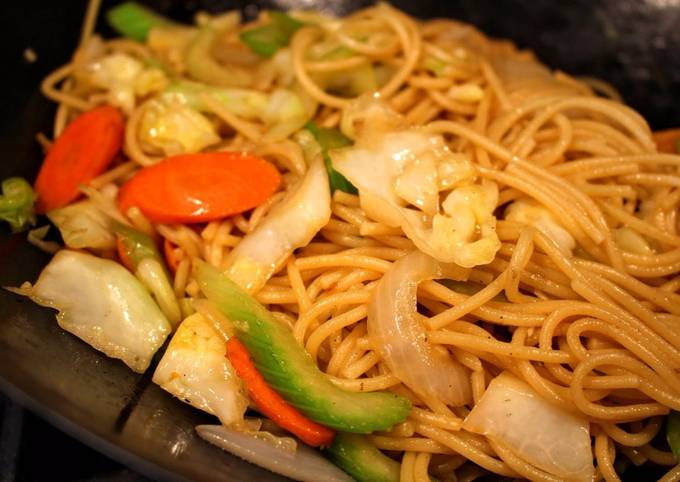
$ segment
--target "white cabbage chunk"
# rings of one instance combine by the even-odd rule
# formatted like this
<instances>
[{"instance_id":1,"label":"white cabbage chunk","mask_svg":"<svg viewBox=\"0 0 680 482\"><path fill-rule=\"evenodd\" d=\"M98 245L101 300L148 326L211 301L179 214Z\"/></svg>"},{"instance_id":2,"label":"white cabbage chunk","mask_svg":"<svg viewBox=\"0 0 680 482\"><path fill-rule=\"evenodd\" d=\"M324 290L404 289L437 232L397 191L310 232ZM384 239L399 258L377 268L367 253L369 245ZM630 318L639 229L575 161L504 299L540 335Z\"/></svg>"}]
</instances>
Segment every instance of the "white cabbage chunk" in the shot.
<instances>
[{"instance_id":1,"label":"white cabbage chunk","mask_svg":"<svg viewBox=\"0 0 680 482\"><path fill-rule=\"evenodd\" d=\"M329 182L321 156L317 156L299 185L290 192L261 222L254 231L245 236L229 255L225 272L234 282L252 294L260 290L269 279L296 248L307 245L320 229L328 223L331 214Z\"/></svg>"},{"instance_id":2,"label":"white cabbage chunk","mask_svg":"<svg viewBox=\"0 0 680 482\"><path fill-rule=\"evenodd\" d=\"M118 263L91 255L63 249L56 254L42 272L37 282L30 290L29 295L36 303L59 310L56 317L60 326L112 358L120 359L134 371L142 374L148 367L152 357L171 331L170 325L146 289L131 273Z\"/></svg>"},{"instance_id":3,"label":"white cabbage chunk","mask_svg":"<svg viewBox=\"0 0 680 482\"><path fill-rule=\"evenodd\" d=\"M217 416L225 426L242 421L248 405L248 400L240 382L226 356L226 344L223 337L215 330L210 322L199 313L195 313L187 318L180 324L154 374L152 381L176 397L197 408Z\"/></svg>"},{"instance_id":4,"label":"white cabbage chunk","mask_svg":"<svg viewBox=\"0 0 680 482\"><path fill-rule=\"evenodd\" d=\"M572 235L558 222L549 210L533 200L525 199L520 199L509 205L505 212L505 219L511 221L535 227L555 242L561 251L570 256L576 246L576 242Z\"/></svg>"},{"instance_id":5,"label":"white cabbage chunk","mask_svg":"<svg viewBox=\"0 0 680 482\"><path fill-rule=\"evenodd\" d=\"M110 217L99 209L96 203L91 200L83 200L52 211L47 213L48 218L59 230L66 246L76 249L114 249L116 242L116 238L112 230L112 222Z\"/></svg>"},{"instance_id":6,"label":"white cabbage chunk","mask_svg":"<svg viewBox=\"0 0 680 482\"><path fill-rule=\"evenodd\" d=\"M628 227L624 226L613 231L614 239L617 245L622 249L631 253L646 256L654 255L655 252L644 237L636 231Z\"/></svg>"},{"instance_id":7,"label":"white cabbage chunk","mask_svg":"<svg viewBox=\"0 0 680 482\"><path fill-rule=\"evenodd\" d=\"M532 465L566 481L590 482L595 474L588 420L578 416L552 404L540 396L526 383L508 372L504 372L492 380L484 394L463 422L463 429L483 435L507 445L519 457Z\"/></svg>"},{"instance_id":8,"label":"white cabbage chunk","mask_svg":"<svg viewBox=\"0 0 680 482\"><path fill-rule=\"evenodd\" d=\"M493 214L498 198L497 186L493 182L478 183L474 166L465 156L451 152L442 137L417 128L408 128L401 125L403 121L381 104L374 103L366 108L365 119L353 146L329 152L334 167L358 188L361 206L368 216L392 227L401 227L406 235L421 250L441 262L470 267L491 262L500 246L496 231L496 220Z\"/></svg>"},{"instance_id":9,"label":"white cabbage chunk","mask_svg":"<svg viewBox=\"0 0 680 482\"><path fill-rule=\"evenodd\" d=\"M168 98L162 97L149 102L148 107L144 110L139 126L139 136L142 143L153 151L157 151L167 156L198 152L206 147L221 141L214 126L204 115L181 102Z\"/></svg>"},{"instance_id":10,"label":"white cabbage chunk","mask_svg":"<svg viewBox=\"0 0 680 482\"><path fill-rule=\"evenodd\" d=\"M94 85L107 91L106 97L107 103L118 107L129 115L135 107L136 96L143 96L163 90L168 85L168 79L160 69L151 67L145 67L142 62L129 55L118 52L103 57L87 65L85 70L88 80Z\"/></svg>"}]
</instances>

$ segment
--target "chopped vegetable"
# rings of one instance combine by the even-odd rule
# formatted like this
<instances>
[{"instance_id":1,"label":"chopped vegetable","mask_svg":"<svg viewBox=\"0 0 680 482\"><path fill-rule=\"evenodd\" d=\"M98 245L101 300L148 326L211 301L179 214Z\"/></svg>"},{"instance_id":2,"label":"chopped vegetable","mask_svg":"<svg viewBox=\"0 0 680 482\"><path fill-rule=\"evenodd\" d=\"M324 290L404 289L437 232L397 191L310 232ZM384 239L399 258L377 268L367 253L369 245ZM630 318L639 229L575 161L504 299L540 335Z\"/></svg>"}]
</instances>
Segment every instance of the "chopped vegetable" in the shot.
<instances>
[{"instance_id":1,"label":"chopped vegetable","mask_svg":"<svg viewBox=\"0 0 680 482\"><path fill-rule=\"evenodd\" d=\"M151 29L157 27L169 27L176 24L170 20L135 2L128 1L109 9L106 13L106 18L109 24L115 31L124 36L140 42L145 42Z\"/></svg>"},{"instance_id":2,"label":"chopped vegetable","mask_svg":"<svg viewBox=\"0 0 680 482\"><path fill-rule=\"evenodd\" d=\"M206 104L204 96L209 96L219 103L221 107L228 112L248 120L260 120L268 127L268 131L264 134L264 139L272 141L281 140L303 127L314 114L317 104L302 89L285 89L279 88L270 93L265 93L250 89L217 87L194 82L174 82L166 91L164 97L169 101L176 100L187 106L202 112L212 112Z\"/></svg>"},{"instance_id":3,"label":"chopped vegetable","mask_svg":"<svg viewBox=\"0 0 680 482\"><path fill-rule=\"evenodd\" d=\"M60 326L111 357L120 359L134 371L140 373L147 369L153 355L160 347L171 330L170 325L141 283L127 270L116 262L69 250L63 250L58 252L44 269L37 282L29 291L30 298L38 304L59 310L57 320Z\"/></svg>"},{"instance_id":4,"label":"chopped vegetable","mask_svg":"<svg viewBox=\"0 0 680 482\"><path fill-rule=\"evenodd\" d=\"M619 247L626 251L640 255L647 256L654 255L654 251L646 239L638 232L626 226L625 226L612 230L614 240Z\"/></svg>"},{"instance_id":5,"label":"chopped vegetable","mask_svg":"<svg viewBox=\"0 0 680 482\"><path fill-rule=\"evenodd\" d=\"M381 279L369 306L367 329L372 346L377 347L384 361L396 377L415 392L426 397L436 399L453 406L461 406L471 401L472 396L469 372L446 351L441 352L435 349L427 340L427 333L417 312L417 287L421 281L443 277L442 269L433 258L416 250L396 261Z\"/></svg>"},{"instance_id":6,"label":"chopped vegetable","mask_svg":"<svg viewBox=\"0 0 680 482\"><path fill-rule=\"evenodd\" d=\"M114 158L122 146L125 119L117 108L105 105L83 113L70 123L53 144L42 165L35 183L35 189L38 195L37 211L43 213L67 205L79 196L79 186L86 183L105 170Z\"/></svg>"},{"instance_id":7,"label":"chopped vegetable","mask_svg":"<svg viewBox=\"0 0 680 482\"><path fill-rule=\"evenodd\" d=\"M312 420L338 430L361 433L387 429L407 418L410 408L410 401L400 396L386 392L358 393L346 391L334 385L326 375L320 371L308 353L298 344L289 328L274 318L270 312L218 270L201 261L194 263L194 278L207 298L216 304L220 311L233 322L238 338L246 347L257 369L271 387L292 405Z\"/></svg>"},{"instance_id":8,"label":"chopped vegetable","mask_svg":"<svg viewBox=\"0 0 680 482\"><path fill-rule=\"evenodd\" d=\"M120 260L128 269L134 273L142 260L147 258L154 259L158 261L162 260L155 243L152 238L145 234L121 223L115 222L113 226L117 240L117 249Z\"/></svg>"},{"instance_id":9,"label":"chopped vegetable","mask_svg":"<svg viewBox=\"0 0 680 482\"><path fill-rule=\"evenodd\" d=\"M297 410L290 405L275 391L269 386L253 364L247 350L237 338L231 338L227 343L227 356L239 377L244 381L250 397L261 413L269 418L281 427L287 430L309 445L317 447L330 445L335 434L333 430L316 423L306 418Z\"/></svg>"},{"instance_id":10,"label":"chopped vegetable","mask_svg":"<svg viewBox=\"0 0 680 482\"><path fill-rule=\"evenodd\" d=\"M178 81L173 83L165 90L164 97L173 98L193 109L204 112L209 110L202 97L207 94L218 101L232 113L247 120L258 119L266 108L268 100L266 93L251 89L218 87L196 82Z\"/></svg>"},{"instance_id":11,"label":"chopped vegetable","mask_svg":"<svg viewBox=\"0 0 680 482\"><path fill-rule=\"evenodd\" d=\"M358 482L400 482L400 464L394 460L385 455L364 435L344 433L340 432L336 436L331 446L324 451L325 455L339 467L349 474Z\"/></svg>"},{"instance_id":12,"label":"chopped vegetable","mask_svg":"<svg viewBox=\"0 0 680 482\"><path fill-rule=\"evenodd\" d=\"M352 194L357 194L357 189L344 176L334 169L329 153L330 150L345 147L352 145L352 141L341 133L338 129L326 128L319 128L314 122L308 122L305 127L314 137L317 142L319 143L328 175L331 191L340 190Z\"/></svg>"},{"instance_id":13,"label":"chopped vegetable","mask_svg":"<svg viewBox=\"0 0 680 482\"><path fill-rule=\"evenodd\" d=\"M220 29L209 23L201 28L188 45L185 58L187 74L191 77L205 83L229 87L234 87L252 85L254 74L246 69L233 65L226 67L219 63L211 53L213 46L218 35L233 29L238 25L240 20L238 12L232 12L222 17Z\"/></svg>"},{"instance_id":14,"label":"chopped vegetable","mask_svg":"<svg viewBox=\"0 0 680 482\"><path fill-rule=\"evenodd\" d=\"M175 254L174 249L177 247L165 237L163 244L163 253L165 258L166 264L173 273L176 272L180 261Z\"/></svg>"},{"instance_id":15,"label":"chopped vegetable","mask_svg":"<svg viewBox=\"0 0 680 482\"><path fill-rule=\"evenodd\" d=\"M563 480L590 482L595 474L588 420L554 405L538 394L526 383L508 372L504 372L492 380L484 394L466 418L463 425L465 430L484 435L507 446L521 459Z\"/></svg>"},{"instance_id":16,"label":"chopped vegetable","mask_svg":"<svg viewBox=\"0 0 680 482\"><path fill-rule=\"evenodd\" d=\"M256 434L245 433L233 430L223 426L215 425L201 425L196 427L198 435L209 442L245 460L278 474L304 482L351 482L352 478L323 457L315 450L299 443L294 453L289 451Z\"/></svg>"},{"instance_id":17,"label":"chopped vegetable","mask_svg":"<svg viewBox=\"0 0 680 482\"><path fill-rule=\"evenodd\" d=\"M167 269L153 239L147 235L121 223L115 222L113 226L117 239L118 254L121 261L150 290L161 309L173 326L179 323L181 319L181 311L173 289Z\"/></svg>"},{"instance_id":18,"label":"chopped vegetable","mask_svg":"<svg viewBox=\"0 0 680 482\"><path fill-rule=\"evenodd\" d=\"M680 461L680 412L675 411L671 411L667 418L666 431L666 439L675 457L676 461Z\"/></svg>"},{"instance_id":19,"label":"chopped vegetable","mask_svg":"<svg viewBox=\"0 0 680 482\"><path fill-rule=\"evenodd\" d=\"M664 153L672 153L670 154L680 153L680 128L675 128L666 130L654 132L653 135L654 142L656 143L658 151Z\"/></svg>"},{"instance_id":20,"label":"chopped vegetable","mask_svg":"<svg viewBox=\"0 0 680 482\"><path fill-rule=\"evenodd\" d=\"M475 294L485 288L485 286L481 284L470 281L460 281L449 279L439 279L439 283L456 292L470 296ZM508 302L507 296L502 292L492 298L493 301Z\"/></svg>"},{"instance_id":21,"label":"chopped vegetable","mask_svg":"<svg viewBox=\"0 0 680 482\"><path fill-rule=\"evenodd\" d=\"M294 33L305 24L281 12L275 11L269 13L271 19L269 23L243 32L240 35L241 41L247 45L251 50L264 57L271 57L280 49L288 45Z\"/></svg>"},{"instance_id":22,"label":"chopped vegetable","mask_svg":"<svg viewBox=\"0 0 680 482\"><path fill-rule=\"evenodd\" d=\"M217 416L222 424L229 425L241 422L248 405L248 401L241 382L227 358L224 339L201 314L196 313L188 317L179 325L168 346L153 376L153 382L179 399L197 408Z\"/></svg>"},{"instance_id":23,"label":"chopped vegetable","mask_svg":"<svg viewBox=\"0 0 680 482\"><path fill-rule=\"evenodd\" d=\"M560 224L549 210L534 200L524 199L520 199L510 204L506 209L504 219L531 226L542 232L557 244L561 251L566 254L570 255L576 246L576 241L567 229Z\"/></svg>"},{"instance_id":24,"label":"chopped vegetable","mask_svg":"<svg viewBox=\"0 0 680 482\"><path fill-rule=\"evenodd\" d=\"M220 138L214 125L201 113L174 99L165 97L150 100L143 112L138 128L139 138L143 145L151 150L159 152L166 156L194 153L219 142Z\"/></svg>"},{"instance_id":25,"label":"chopped vegetable","mask_svg":"<svg viewBox=\"0 0 680 482\"><path fill-rule=\"evenodd\" d=\"M246 235L231 252L228 257L225 271L234 282L250 293L258 292L294 250L308 244L321 228L327 224L331 214L330 195L326 173L320 159L312 165L299 185L291 191L285 199L270 211L253 232Z\"/></svg>"},{"instance_id":26,"label":"chopped vegetable","mask_svg":"<svg viewBox=\"0 0 680 482\"><path fill-rule=\"evenodd\" d=\"M355 146L331 151L330 155L334 168L358 188L361 208L372 218L392 227L401 227L408 238L423 252L444 263L455 263L463 267L471 267L491 262L500 247L500 242L496 233L496 219L493 213L497 204L498 190L496 184L489 182L477 183L474 166L467 160L449 150L442 136L429 133L423 130L404 127L404 120L383 103L374 100L362 110L363 122Z\"/></svg>"},{"instance_id":27,"label":"chopped vegetable","mask_svg":"<svg viewBox=\"0 0 680 482\"><path fill-rule=\"evenodd\" d=\"M263 159L247 153L225 152L211 152L167 158L159 163L141 170L121 188L119 199L119 207L124 214L130 207L137 206L150 221L160 223L194 223L214 220L240 213L259 205L275 192L280 182L280 175L275 166Z\"/></svg>"},{"instance_id":28,"label":"chopped vegetable","mask_svg":"<svg viewBox=\"0 0 680 482\"><path fill-rule=\"evenodd\" d=\"M112 231L112 221L110 217L99 209L98 205L93 201L88 199L57 209L48 212L47 215L50 220L59 230L65 243L69 248L80 249L110 250L114 248L116 239Z\"/></svg>"},{"instance_id":29,"label":"chopped vegetable","mask_svg":"<svg viewBox=\"0 0 680 482\"><path fill-rule=\"evenodd\" d=\"M12 230L19 231L35 223L34 204L36 200L36 195L30 185L25 179L18 177L14 177L3 180L1 185L2 193L0 196L0 219L9 223Z\"/></svg>"},{"instance_id":30,"label":"chopped vegetable","mask_svg":"<svg viewBox=\"0 0 680 482\"><path fill-rule=\"evenodd\" d=\"M443 60L437 57L430 55L423 58L423 67L428 70L434 74L438 77L442 77L445 76L449 69L449 64Z\"/></svg>"},{"instance_id":31,"label":"chopped vegetable","mask_svg":"<svg viewBox=\"0 0 680 482\"><path fill-rule=\"evenodd\" d=\"M154 67L145 67L143 63L130 55L123 53L117 52L97 59L86 66L84 74L89 82L98 87L107 90L106 99L107 103L119 108L130 115L136 104L136 96L144 96L161 91L166 88L169 82L166 76L161 69Z\"/></svg>"}]
</instances>

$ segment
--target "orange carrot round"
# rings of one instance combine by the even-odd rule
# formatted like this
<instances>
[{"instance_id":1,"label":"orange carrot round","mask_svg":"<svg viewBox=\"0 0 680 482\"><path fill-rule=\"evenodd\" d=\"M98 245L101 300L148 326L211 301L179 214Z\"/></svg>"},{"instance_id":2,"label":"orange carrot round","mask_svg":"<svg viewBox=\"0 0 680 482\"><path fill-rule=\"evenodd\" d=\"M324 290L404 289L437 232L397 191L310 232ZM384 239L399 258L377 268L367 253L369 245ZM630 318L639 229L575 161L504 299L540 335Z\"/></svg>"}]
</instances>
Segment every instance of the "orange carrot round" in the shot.
<instances>
[{"instance_id":1,"label":"orange carrot round","mask_svg":"<svg viewBox=\"0 0 680 482\"><path fill-rule=\"evenodd\" d=\"M258 206L276 191L280 183L280 174L274 165L264 159L247 153L225 152L213 152L182 155L168 158L155 165L142 169L121 188L119 199L119 207L124 214L130 207L137 206L149 220L159 223L193 223L209 221L237 214Z\"/></svg>"},{"instance_id":2,"label":"orange carrot round","mask_svg":"<svg viewBox=\"0 0 680 482\"><path fill-rule=\"evenodd\" d=\"M69 124L50 149L41 167L34 186L38 196L36 210L41 213L67 205L79 196L78 186L88 182L106 169L120 149L123 141L124 127L124 118L122 113L114 107L108 105L95 108L82 114Z\"/></svg>"},{"instance_id":3,"label":"orange carrot round","mask_svg":"<svg viewBox=\"0 0 680 482\"><path fill-rule=\"evenodd\" d=\"M231 338L227 343L227 356L237 374L243 381L250 397L261 413L265 415L281 427L289 431L309 445L329 447L335 435L333 430L308 419L286 401L274 390L269 386L254 365L244 345L236 338Z\"/></svg>"}]
</instances>

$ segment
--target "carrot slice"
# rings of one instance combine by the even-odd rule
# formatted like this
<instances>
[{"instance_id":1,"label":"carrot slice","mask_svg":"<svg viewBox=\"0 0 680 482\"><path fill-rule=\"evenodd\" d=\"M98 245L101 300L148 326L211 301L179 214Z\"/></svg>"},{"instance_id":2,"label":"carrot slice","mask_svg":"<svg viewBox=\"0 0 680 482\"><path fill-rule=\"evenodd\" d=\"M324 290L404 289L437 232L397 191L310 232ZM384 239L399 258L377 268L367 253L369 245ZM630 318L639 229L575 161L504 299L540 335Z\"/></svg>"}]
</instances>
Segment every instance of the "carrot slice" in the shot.
<instances>
[{"instance_id":1,"label":"carrot slice","mask_svg":"<svg viewBox=\"0 0 680 482\"><path fill-rule=\"evenodd\" d=\"M120 263L126 267L130 271L134 273L134 267L132 263L127 254L125 247L124 247L120 237L116 237L116 250Z\"/></svg>"},{"instance_id":2,"label":"carrot slice","mask_svg":"<svg viewBox=\"0 0 680 482\"><path fill-rule=\"evenodd\" d=\"M280 183L280 174L274 165L259 157L247 153L225 152L211 152L176 156L165 159L159 163L141 170L121 188L119 199L119 207L124 214L130 207L137 206L149 220L159 223L192 223L209 221L240 213L258 206L274 193Z\"/></svg>"},{"instance_id":3,"label":"carrot slice","mask_svg":"<svg viewBox=\"0 0 680 482\"><path fill-rule=\"evenodd\" d=\"M179 265L179 261L176 256L174 251L176 247L173 243L166 238L164 238L163 248L165 260L167 265L172 272L175 273Z\"/></svg>"},{"instance_id":4,"label":"carrot slice","mask_svg":"<svg viewBox=\"0 0 680 482\"><path fill-rule=\"evenodd\" d=\"M676 128L654 132L653 134L653 138L657 146L658 152L677 154L675 153L680 153L680 128Z\"/></svg>"},{"instance_id":5,"label":"carrot slice","mask_svg":"<svg viewBox=\"0 0 680 482\"><path fill-rule=\"evenodd\" d=\"M237 374L245 383L249 396L256 405L259 411L268 417L278 425L292 433L309 445L329 447L335 435L333 430L310 420L289 404L274 390L269 386L254 365L244 345L236 338L231 338L227 343L227 356Z\"/></svg>"},{"instance_id":6,"label":"carrot slice","mask_svg":"<svg viewBox=\"0 0 680 482\"><path fill-rule=\"evenodd\" d=\"M36 209L40 214L67 205L79 196L78 186L91 180L106 169L120 149L123 141L124 127L124 118L122 113L114 107L108 105L95 108L82 114L69 124L50 149L41 167L34 186L38 196Z\"/></svg>"}]
</instances>

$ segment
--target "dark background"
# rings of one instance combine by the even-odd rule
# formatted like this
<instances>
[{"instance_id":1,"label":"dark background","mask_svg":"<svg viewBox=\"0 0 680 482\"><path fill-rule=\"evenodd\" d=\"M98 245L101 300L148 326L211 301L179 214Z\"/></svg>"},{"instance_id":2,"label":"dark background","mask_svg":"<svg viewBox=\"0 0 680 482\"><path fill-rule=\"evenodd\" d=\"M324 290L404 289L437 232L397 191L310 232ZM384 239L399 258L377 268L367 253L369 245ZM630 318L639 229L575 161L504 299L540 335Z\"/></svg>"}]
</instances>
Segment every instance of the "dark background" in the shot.
<instances>
[{"instance_id":1,"label":"dark background","mask_svg":"<svg viewBox=\"0 0 680 482\"><path fill-rule=\"evenodd\" d=\"M195 439L190 428L204 418L148 384L148 377L133 375L117 362L108 359L57 328L52 314L0 289L0 388L64 430L88 441L86 447L0 395L0 482L52 480L93 481L136 481L147 480L87 447L93 446L156 478L169 478L165 468L202 480L232 476L234 480L281 480L265 472L248 467ZM521 46L533 49L546 64L570 73L598 77L615 85L626 101L644 115L654 129L680 126L680 0L602 0L598 1L504 0L415 1L397 0L394 5L420 17L449 16L472 23L491 36L509 38ZM37 131L50 132L54 106L40 96L37 85L45 74L67 61L78 39L85 1L43 1L13 0L0 3L0 50L3 66L0 78L0 180L13 174L33 178L41 158L34 136ZM27 245L21 235L11 235L4 225L0 227L0 285L17 285L25 279L34 279L48 258ZM253 14L258 6L303 7L312 3L305 0L287 0L256 2L218 0L190 1L153 0L146 2L178 19L186 19L201 8L216 11L237 7ZM326 10L344 13L370 1L321 0L314 4ZM630 480L654 479L659 475L651 469L643 474L627 474ZM22 52L30 46L38 55L36 63L27 63ZM104 9L115 2L104 1ZM120 419L125 409L129 418Z\"/></svg>"}]
</instances>

